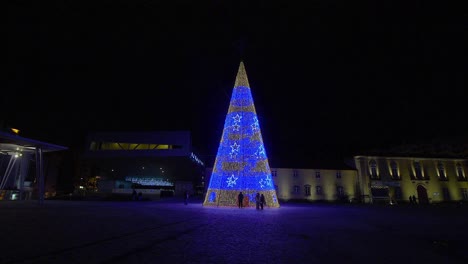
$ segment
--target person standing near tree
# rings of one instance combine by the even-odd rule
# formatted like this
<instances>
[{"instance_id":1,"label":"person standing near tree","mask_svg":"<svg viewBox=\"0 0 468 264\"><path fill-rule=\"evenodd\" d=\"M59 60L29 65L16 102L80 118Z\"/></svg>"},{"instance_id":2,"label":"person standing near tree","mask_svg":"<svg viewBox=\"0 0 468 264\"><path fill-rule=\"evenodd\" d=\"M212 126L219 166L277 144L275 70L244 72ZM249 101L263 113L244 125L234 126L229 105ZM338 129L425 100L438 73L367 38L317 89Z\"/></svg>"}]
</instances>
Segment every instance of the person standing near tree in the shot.
<instances>
[{"instance_id":1,"label":"person standing near tree","mask_svg":"<svg viewBox=\"0 0 468 264\"><path fill-rule=\"evenodd\" d=\"M241 208L243 207L243 202L244 196L242 192L242 190L238 195L238 207Z\"/></svg>"},{"instance_id":2,"label":"person standing near tree","mask_svg":"<svg viewBox=\"0 0 468 264\"><path fill-rule=\"evenodd\" d=\"M263 210L263 208L266 203L265 197L263 193L260 195L260 209Z\"/></svg>"},{"instance_id":3,"label":"person standing near tree","mask_svg":"<svg viewBox=\"0 0 468 264\"><path fill-rule=\"evenodd\" d=\"M259 210L260 208L260 195L257 191L255 199L256 203L256 209Z\"/></svg>"},{"instance_id":4,"label":"person standing near tree","mask_svg":"<svg viewBox=\"0 0 468 264\"><path fill-rule=\"evenodd\" d=\"M185 190L184 195L184 204L187 205L188 205L188 202L189 194L187 190Z\"/></svg>"}]
</instances>

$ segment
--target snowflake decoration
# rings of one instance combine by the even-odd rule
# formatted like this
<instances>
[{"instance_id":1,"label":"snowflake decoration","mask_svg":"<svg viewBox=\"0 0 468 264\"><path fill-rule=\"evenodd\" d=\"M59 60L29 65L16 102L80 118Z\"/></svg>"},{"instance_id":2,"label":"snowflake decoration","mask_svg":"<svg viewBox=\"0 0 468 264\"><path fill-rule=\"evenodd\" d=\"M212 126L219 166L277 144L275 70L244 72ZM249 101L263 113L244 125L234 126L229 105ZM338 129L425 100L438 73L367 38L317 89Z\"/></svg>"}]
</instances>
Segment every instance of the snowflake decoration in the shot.
<instances>
[{"instance_id":1,"label":"snowflake decoration","mask_svg":"<svg viewBox=\"0 0 468 264\"><path fill-rule=\"evenodd\" d=\"M257 117L254 117L254 122L252 125L251 123L252 131L256 132L254 131L257 131L259 128L259 126Z\"/></svg>"},{"instance_id":2,"label":"snowflake decoration","mask_svg":"<svg viewBox=\"0 0 468 264\"><path fill-rule=\"evenodd\" d=\"M236 124L231 127L233 127L233 131L239 131L240 125Z\"/></svg>"},{"instance_id":3,"label":"snowflake decoration","mask_svg":"<svg viewBox=\"0 0 468 264\"><path fill-rule=\"evenodd\" d=\"M235 114L237 115L233 117L235 124L239 123L241 118L242 118L239 114Z\"/></svg>"},{"instance_id":4,"label":"snowflake decoration","mask_svg":"<svg viewBox=\"0 0 468 264\"><path fill-rule=\"evenodd\" d=\"M228 187L234 187L232 186L236 185L236 181L238 178L239 177L235 177L233 173L228 179L226 182L228 185Z\"/></svg>"},{"instance_id":5,"label":"snowflake decoration","mask_svg":"<svg viewBox=\"0 0 468 264\"><path fill-rule=\"evenodd\" d=\"M260 188L264 188L265 187L264 182L264 181L262 178L259 182L260 186Z\"/></svg>"},{"instance_id":6,"label":"snowflake decoration","mask_svg":"<svg viewBox=\"0 0 468 264\"><path fill-rule=\"evenodd\" d=\"M265 151L263 146L264 145L260 146L259 147L255 153L254 154L256 155L253 155L257 158L261 158L263 154L264 157L265 155Z\"/></svg>"},{"instance_id":7,"label":"snowflake decoration","mask_svg":"<svg viewBox=\"0 0 468 264\"><path fill-rule=\"evenodd\" d=\"M271 177L270 179L269 175L267 175L265 180L264 181L265 185L270 186L271 186Z\"/></svg>"},{"instance_id":8,"label":"snowflake decoration","mask_svg":"<svg viewBox=\"0 0 468 264\"><path fill-rule=\"evenodd\" d=\"M265 155L265 150L263 145L261 145L260 147L259 145L258 151L259 155Z\"/></svg>"},{"instance_id":9,"label":"snowflake decoration","mask_svg":"<svg viewBox=\"0 0 468 264\"><path fill-rule=\"evenodd\" d=\"M236 158L237 157L237 153L235 152L231 152L230 154L230 158Z\"/></svg>"},{"instance_id":10,"label":"snowflake decoration","mask_svg":"<svg viewBox=\"0 0 468 264\"><path fill-rule=\"evenodd\" d=\"M265 179L262 178L259 182L261 188L264 188L266 186L271 186L271 179L268 174Z\"/></svg>"},{"instance_id":11,"label":"snowflake decoration","mask_svg":"<svg viewBox=\"0 0 468 264\"><path fill-rule=\"evenodd\" d=\"M240 145L238 145L235 141L233 145L231 145L231 154L235 152L237 152L235 153L239 152Z\"/></svg>"}]
</instances>

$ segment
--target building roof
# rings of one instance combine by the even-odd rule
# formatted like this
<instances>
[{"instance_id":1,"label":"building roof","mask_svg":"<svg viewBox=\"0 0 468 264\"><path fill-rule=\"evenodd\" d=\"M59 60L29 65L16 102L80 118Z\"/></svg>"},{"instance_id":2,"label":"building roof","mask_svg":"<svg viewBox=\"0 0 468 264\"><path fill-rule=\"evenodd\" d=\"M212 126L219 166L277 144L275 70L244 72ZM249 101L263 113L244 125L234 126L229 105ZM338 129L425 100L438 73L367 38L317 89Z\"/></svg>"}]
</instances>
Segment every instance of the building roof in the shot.
<instances>
[{"instance_id":1,"label":"building roof","mask_svg":"<svg viewBox=\"0 0 468 264\"><path fill-rule=\"evenodd\" d=\"M455 143L445 142L443 143L437 143L415 144L410 144L395 146L383 149L375 149L361 152L356 154L355 156L384 156L407 157L432 158L468 158L468 144L461 142Z\"/></svg>"},{"instance_id":2,"label":"building roof","mask_svg":"<svg viewBox=\"0 0 468 264\"><path fill-rule=\"evenodd\" d=\"M28 138L22 137L18 135L2 131L0 131L0 153L8 153L20 151L23 152L35 152L36 148L41 148L43 152L48 152L66 150L69 148L67 147L53 144L49 143Z\"/></svg>"},{"instance_id":3,"label":"building roof","mask_svg":"<svg viewBox=\"0 0 468 264\"><path fill-rule=\"evenodd\" d=\"M311 159L306 161L300 162L288 162L274 161L270 162L270 168L284 168L305 169L311 169L334 170L355 170L354 161L350 158L340 159L336 158L332 158L328 159L324 158L325 159Z\"/></svg>"}]
</instances>

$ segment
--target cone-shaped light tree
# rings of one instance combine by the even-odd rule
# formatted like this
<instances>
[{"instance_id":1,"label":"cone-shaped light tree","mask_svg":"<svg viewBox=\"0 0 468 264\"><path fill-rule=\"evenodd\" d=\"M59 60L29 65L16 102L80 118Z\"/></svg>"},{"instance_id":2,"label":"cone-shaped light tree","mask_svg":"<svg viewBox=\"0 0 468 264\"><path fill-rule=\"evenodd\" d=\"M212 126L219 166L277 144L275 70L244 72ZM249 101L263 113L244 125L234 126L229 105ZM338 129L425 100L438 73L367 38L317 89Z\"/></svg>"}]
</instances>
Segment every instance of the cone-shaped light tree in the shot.
<instances>
[{"instance_id":1,"label":"cone-shaped light tree","mask_svg":"<svg viewBox=\"0 0 468 264\"><path fill-rule=\"evenodd\" d=\"M224 127L209 184L203 205L206 206L238 206L238 193L243 192L245 206L255 206L255 197L256 193L264 194L267 207L279 207L279 205L266 151L264 145L251 91L244 66L243 62L241 61L236 78L227 115L225 119Z\"/></svg>"}]
</instances>

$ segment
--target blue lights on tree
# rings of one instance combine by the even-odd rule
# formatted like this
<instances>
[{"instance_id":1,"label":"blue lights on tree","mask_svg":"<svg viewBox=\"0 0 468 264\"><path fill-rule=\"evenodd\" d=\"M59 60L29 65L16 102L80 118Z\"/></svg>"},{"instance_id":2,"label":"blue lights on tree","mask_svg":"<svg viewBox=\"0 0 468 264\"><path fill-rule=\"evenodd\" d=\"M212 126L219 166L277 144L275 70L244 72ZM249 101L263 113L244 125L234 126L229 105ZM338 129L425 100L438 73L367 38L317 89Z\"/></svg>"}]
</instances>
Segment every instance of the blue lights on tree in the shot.
<instances>
[{"instance_id":1,"label":"blue lights on tree","mask_svg":"<svg viewBox=\"0 0 468 264\"><path fill-rule=\"evenodd\" d=\"M244 206L255 206L255 193L263 193L266 199L266 207L279 207L275 187L263 141L259 124L251 92L243 62L241 62L239 67L226 118L223 131L205 199L203 205L206 206L238 206L237 195L242 191L244 195Z\"/></svg>"}]
</instances>

